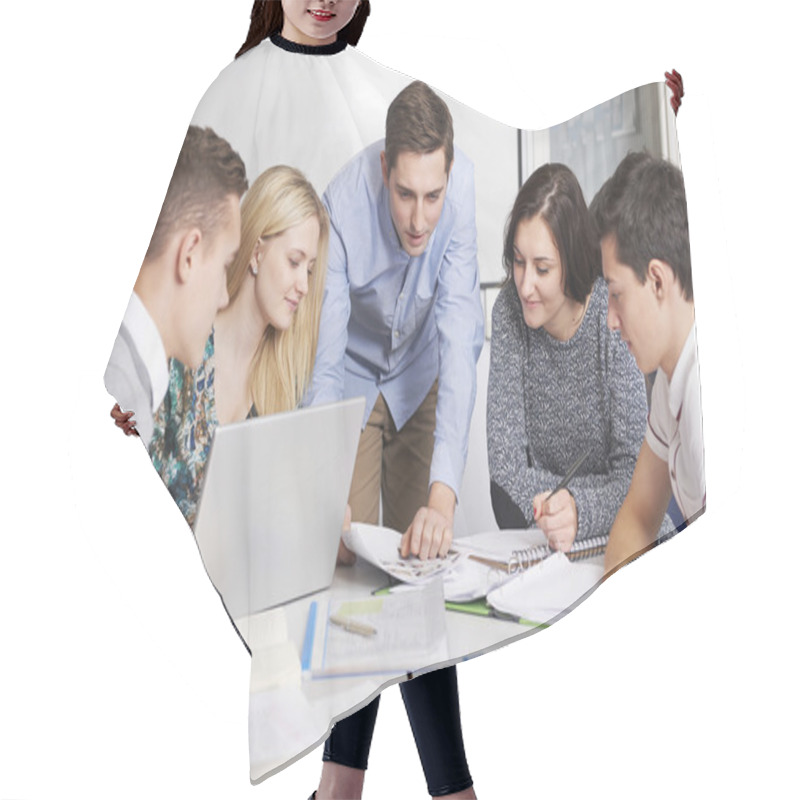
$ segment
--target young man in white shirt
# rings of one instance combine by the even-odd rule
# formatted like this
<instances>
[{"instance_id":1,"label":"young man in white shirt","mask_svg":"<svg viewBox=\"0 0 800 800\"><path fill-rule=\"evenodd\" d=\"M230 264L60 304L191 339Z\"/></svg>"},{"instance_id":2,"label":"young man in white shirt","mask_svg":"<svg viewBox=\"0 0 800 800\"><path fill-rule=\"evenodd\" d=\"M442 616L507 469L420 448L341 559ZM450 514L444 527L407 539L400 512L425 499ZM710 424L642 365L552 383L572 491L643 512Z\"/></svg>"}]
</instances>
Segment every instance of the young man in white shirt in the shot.
<instances>
[{"instance_id":1,"label":"young man in white shirt","mask_svg":"<svg viewBox=\"0 0 800 800\"><path fill-rule=\"evenodd\" d=\"M654 544L662 519L673 494L687 524L705 511L705 489L701 407L687 215L684 185L680 170L668 162L642 153L629 153L591 204L601 237L603 271L609 290L608 326L618 331L645 375L657 370L646 432L627 495L612 527L605 559L606 574Z\"/></svg>"},{"instance_id":2,"label":"young man in white shirt","mask_svg":"<svg viewBox=\"0 0 800 800\"><path fill-rule=\"evenodd\" d=\"M188 129L156 226L109 360L104 379L107 390L118 402L111 414L126 433L138 433L146 447L153 433L153 417L168 388L168 359L174 357L190 367L199 367L216 312L227 304L226 270L239 248L240 234L239 200L248 187L243 162L227 142L210 129L193 126Z\"/></svg>"}]
</instances>

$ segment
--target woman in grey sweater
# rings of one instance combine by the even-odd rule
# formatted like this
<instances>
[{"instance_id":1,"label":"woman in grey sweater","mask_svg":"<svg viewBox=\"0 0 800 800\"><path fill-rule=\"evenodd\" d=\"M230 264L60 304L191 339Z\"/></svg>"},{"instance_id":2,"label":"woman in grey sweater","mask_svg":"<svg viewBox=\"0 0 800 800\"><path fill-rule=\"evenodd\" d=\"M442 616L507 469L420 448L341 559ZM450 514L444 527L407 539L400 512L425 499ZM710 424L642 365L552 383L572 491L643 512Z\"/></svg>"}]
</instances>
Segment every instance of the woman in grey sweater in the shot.
<instances>
[{"instance_id":1,"label":"woman in grey sweater","mask_svg":"<svg viewBox=\"0 0 800 800\"><path fill-rule=\"evenodd\" d=\"M535 171L520 190L508 221L503 259L508 278L493 308L490 375L487 413L488 451L494 512L500 528L539 525L554 549L568 551L575 540L608 532L626 495L645 430L647 409L644 379L620 336L607 328L608 291L601 275L598 238L576 177L565 165L547 164ZM589 454L568 486L546 500L573 463L584 453Z\"/></svg>"}]
</instances>

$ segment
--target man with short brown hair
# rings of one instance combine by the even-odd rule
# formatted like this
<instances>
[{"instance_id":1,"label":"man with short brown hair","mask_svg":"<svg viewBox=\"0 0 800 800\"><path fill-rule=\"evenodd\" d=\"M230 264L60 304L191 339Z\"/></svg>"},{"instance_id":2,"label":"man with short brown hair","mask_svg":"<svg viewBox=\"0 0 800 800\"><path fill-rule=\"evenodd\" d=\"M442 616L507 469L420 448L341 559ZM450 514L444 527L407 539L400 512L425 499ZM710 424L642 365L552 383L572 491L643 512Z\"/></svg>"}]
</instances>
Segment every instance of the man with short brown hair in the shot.
<instances>
[{"instance_id":1,"label":"man with short brown hair","mask_svg":"<svg viewBox=\"0 0 800 800\"><path fill-rule=\"evenodd\" d=\"M397 96L388 109L385 142L375 142L345 166L330 184L323 198L330 212L332 229L328 274L310 402L321 402L362 395L367 397L367 415L351 495L354 521L378 523L379 499L383 499L383 524L404 532L403 551L424 557L446 554L452 540L452 519L466 458L468 432L476 388L476 364L484 338L477 256L473 167L464 155L454 149L452 119L446 105L427 85L415 81Z\"/></svg>"},{"instance_id":2,"label":"man with short brown hair","mask_svg":"<svg viewBox=\"0 0 800 800\"><path fill-rule=\"evenodd\" d=\"M609 292L608 327L619 332L645 375L656 370L646 431L628 492L612 526L605 558L607 573L634 557L656 542L661 520L673 495L687 524L705 511L706 500L700 391L687 210L683 177L677 166L644 153L629 153L591 204L601 237L602 265Z\"/></svg>"},{"instance_id":3,"label":"man with short brown hair","mask_svg":"<svg viewBox=\"0 0 800 800\"><path fill-rule=\"evenodd\" d=\"M226 270L239 248L240 234L239 200L247 188L244 164L228 143L210 129L191 126L188 130L144 260L115 342L104 378L106 389L120 405L111 413L128 433L132 424L147 447L153 432L153 417L169 386L168 359L174 357L190 367L199 366L216 311L227 305Z\"/></svg>"},{"instance_id":4,"label":"man with short brown hair","mask_svg":"<svg viewBox=\"0 0 800 800\"><path fill-rule=\"evenodd\" d=\"M450 548L455 507L466 459L470 420L476 392L476 365L484 339L477 256L473 166L453 145L453 122L446 104L427 85L417 82L405 88L391 104L387 116L386 139L370 146L348 163L331 182L323 198L332 220L328 274L310 402L325 402L365 395L367 415L359 446L350 497L353 521L378 523L381 505L384 525L403 532L402 551L426 558L445 554ZM461 735L455 667L424 675L401 685L431 795L474 798ZM336 725L326 745L320 796L360 796L378 700Z\"/></svg>"}]
</instances>

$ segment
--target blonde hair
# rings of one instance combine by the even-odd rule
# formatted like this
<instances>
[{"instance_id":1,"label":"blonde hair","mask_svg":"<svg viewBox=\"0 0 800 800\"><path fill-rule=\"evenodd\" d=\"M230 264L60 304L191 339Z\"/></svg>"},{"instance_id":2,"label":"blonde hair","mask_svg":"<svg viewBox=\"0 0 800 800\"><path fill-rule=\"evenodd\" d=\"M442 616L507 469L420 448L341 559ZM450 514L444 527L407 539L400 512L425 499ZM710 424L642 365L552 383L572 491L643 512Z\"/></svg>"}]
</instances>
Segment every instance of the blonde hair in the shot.
<instances>
[{"instance_id":1,"label":"blonde hair","mask_svg":"<svg viewBox=\"0 0 800 800\"><path fill-rule=\"evenodd\" d=\"M320 318L326 273L329 231L328 215L313 187L299 171L287 166L275 166L260 175L244 197L241 208L242 227L240 249L228 272L228 292L232 303L243 286L254 249L259 240L276 236L314 216L318 220L320 228L317 259L309 281L308 294L301 302L288 329L280 331L268 326L253 358L248 380L257 415L265 415L293 409L298 406L310 382L316 353Z\"/></svg>"}]
</instances>

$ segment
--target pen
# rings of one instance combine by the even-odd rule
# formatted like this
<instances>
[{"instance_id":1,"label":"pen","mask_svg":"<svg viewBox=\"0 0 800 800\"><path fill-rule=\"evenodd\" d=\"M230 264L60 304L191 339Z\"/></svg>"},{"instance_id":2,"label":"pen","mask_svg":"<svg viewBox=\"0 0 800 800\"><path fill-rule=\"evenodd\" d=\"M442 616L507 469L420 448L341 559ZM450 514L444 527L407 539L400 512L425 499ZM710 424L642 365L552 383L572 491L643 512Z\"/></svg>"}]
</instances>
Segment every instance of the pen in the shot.
<instances>
[{"instance_id":1,"label":"pen","mask_svg":"<svg viewBox=\"0 0 800 800\"><path fill-rule=\"evenodd\" d=\"M302 670L308 672L311 668L317 610L317 601L312 601L309 606L306 628L304 637L301 661Z\"/></svg>"},{"instance_id":2,"label":"pen","mask_svg":"<svg viewBox=\"0 0 800 800\"><path fill-rule=\"evenodd\" d=\"M367 637L375 635L377 631L373 626L360 622L338 614L334 614L329 617L330 622L340 627L349 632Z\"/></svg>"}]
</instances>

